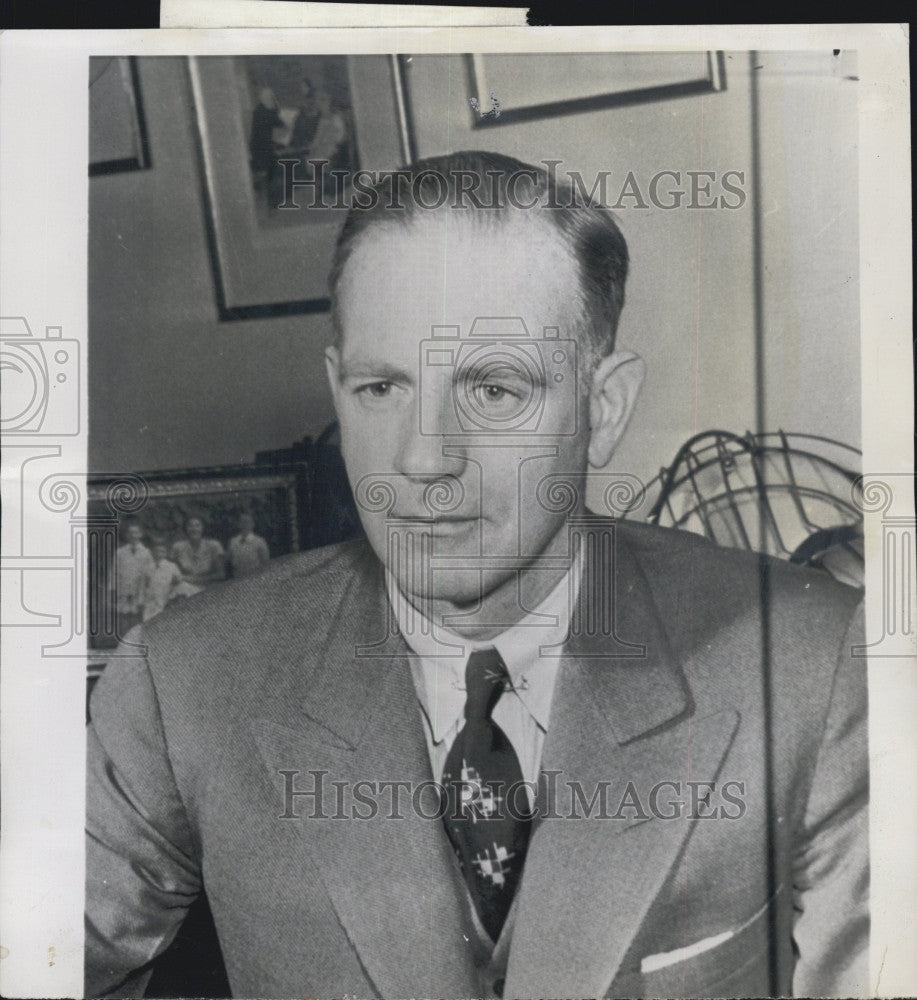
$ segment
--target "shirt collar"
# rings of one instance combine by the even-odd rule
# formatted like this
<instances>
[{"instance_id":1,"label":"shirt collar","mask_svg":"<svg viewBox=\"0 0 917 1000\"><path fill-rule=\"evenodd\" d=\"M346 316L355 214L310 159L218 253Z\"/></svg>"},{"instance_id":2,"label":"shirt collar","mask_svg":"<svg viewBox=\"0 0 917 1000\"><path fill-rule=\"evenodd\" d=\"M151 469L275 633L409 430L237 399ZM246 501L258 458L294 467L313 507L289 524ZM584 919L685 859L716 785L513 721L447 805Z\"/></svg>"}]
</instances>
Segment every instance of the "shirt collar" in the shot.
<instances>
[{"instance_id":1,"label":"shirt collar","mask_svg":"<svg viewBox=\"0 0 917 1000\"><path fill-rule=\"evenodd\" d=\"M411 652L415 683L422 707L429 721L435 744L439 743L453 726L463 718L465 701L464 674L467 657L475 649L495 647L506 665L515 693L542 730L547 730L554 687L560 663L559 650L567 638L570 620L578 595L581 579L580 561L576 561L542 602L517 623L496 636L486 640L466 640L445 627L437 626L408 601L386 568L386 586L400 629ZM541 656L541 648L551 648L551 655Z\"/></svg>"}]
</instances>

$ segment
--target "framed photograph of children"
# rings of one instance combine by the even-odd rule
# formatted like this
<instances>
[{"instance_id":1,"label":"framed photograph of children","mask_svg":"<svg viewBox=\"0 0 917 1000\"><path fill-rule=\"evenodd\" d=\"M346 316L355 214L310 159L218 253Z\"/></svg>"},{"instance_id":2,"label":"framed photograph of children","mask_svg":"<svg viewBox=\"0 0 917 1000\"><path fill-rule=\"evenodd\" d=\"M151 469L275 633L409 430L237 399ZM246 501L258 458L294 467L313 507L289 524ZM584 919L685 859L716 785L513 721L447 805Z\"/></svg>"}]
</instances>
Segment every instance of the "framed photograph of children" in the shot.
<instances>
[{"instance_id":1,"label":"framed photograph of children","mask_svg":"<svg viewBox=\"0 0 917 1000\"><path fill-rule=\"evenodd\" d=\"M221 321L320 312L329 309L327 274L331 252L347 211L354 178L359 170L381 171L394 169L407 159L400 64L395 56L312 54L223 57L189 57L187 64L195 108L195 123L216 299Z\"/></svg>"},{"instance_id":2,"label":"framed photograph of children","mask_svg":"<svg viewBox=\"0 0 917 1000\"><path fill-rule=\"evenodd\" d=\"M475 128L517 124L540 119L721 91L726 88L726 58L722 51L668 52L632 52L610 53L556 53L533 60L529 53L467 55L466 63L472 97L470 101Z\"/></svg>"},{"instance_id":3,"label":"framed photograph of children","mask_svg":"<svg viewBox=\"0 0 917 1000\"><path fill-rule=\"evenodd\" d=\"M89 647L94 650L112 650L134 625L157 615L173 602L191 597L201 591L260 571L274 558L299 551L308 528L308 475L305 463L273 468L250 468L234 466L91 477L88 482L87 520Z\"/></svg>"}]
</instances>

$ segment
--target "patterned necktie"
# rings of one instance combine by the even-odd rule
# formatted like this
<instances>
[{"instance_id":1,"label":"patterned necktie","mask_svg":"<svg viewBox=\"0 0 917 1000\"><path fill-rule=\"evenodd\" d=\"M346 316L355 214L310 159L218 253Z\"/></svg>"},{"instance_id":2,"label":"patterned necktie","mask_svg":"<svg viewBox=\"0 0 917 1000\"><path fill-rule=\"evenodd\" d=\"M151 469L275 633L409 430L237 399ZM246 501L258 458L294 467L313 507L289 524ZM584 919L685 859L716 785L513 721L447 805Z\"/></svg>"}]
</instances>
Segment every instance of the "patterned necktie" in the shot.
<instances>
[{"instance_id":1,"label":"patterned necktie","mask_svg":"<svg viewBox=\"0 0 917 1000\"><path fill-rule=\"evenodd\" d=\"M459 858L472 899L483 924L493 940L497 940L521 878L531 826L531 816L519 760L507 736L490 717L510 680L506 667L495 648L472 652L466 667L465 725L457 735L444 764L443 780L448 808L444 820L445 828Z\"/></svg>"}]
</instances>

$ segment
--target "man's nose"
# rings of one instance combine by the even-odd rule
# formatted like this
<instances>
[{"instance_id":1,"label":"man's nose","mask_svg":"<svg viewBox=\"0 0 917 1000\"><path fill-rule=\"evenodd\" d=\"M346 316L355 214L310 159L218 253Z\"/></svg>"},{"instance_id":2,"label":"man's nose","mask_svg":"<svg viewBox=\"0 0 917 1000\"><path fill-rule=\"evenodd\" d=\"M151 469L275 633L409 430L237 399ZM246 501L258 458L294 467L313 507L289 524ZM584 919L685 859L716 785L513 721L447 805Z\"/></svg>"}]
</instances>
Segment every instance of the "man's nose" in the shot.
<instances>
[{"instance_id":1,"label":"man's nose","mask_svg":"<svg viewBox=\"0 0 917 1000\"><path fill-rule=\"evenodd\" d=\"M455 432L455 418L446 400L428 400L422 426L419 412L415 411L402 427L396 458L396 471L409 478L421 481L433 480L445 476L459 476L464 469L466 462L463 449L451 439L447 450L445 446L445 435Z\"/></svg>"}]
</instances>

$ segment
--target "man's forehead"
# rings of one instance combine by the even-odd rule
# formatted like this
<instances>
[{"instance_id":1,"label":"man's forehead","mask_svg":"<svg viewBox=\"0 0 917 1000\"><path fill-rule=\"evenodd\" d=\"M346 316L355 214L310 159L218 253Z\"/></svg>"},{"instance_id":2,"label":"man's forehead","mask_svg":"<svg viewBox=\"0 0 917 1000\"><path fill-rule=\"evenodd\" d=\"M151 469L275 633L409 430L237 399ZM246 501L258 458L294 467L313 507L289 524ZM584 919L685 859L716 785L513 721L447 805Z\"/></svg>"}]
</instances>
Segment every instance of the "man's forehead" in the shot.
<instances>
[{"instance_id":1,"label":"man's forehead","mask_svg":"<svg viewBox=\"0 0 917 1000\"><path fill-rule=\"evenodd\" d=\"M536 325L568 326L581 315L581 297L577 264L562 236L548 220L510 210L503 219L484 218L459 209L433 212L404 224L388 221L374 225L360 237L343 272L339 288L339 309L346 333L349 319L363 327L370 312L378 322L466 325L478 316L517 315Z\"/></svg>"}]
</instances>

